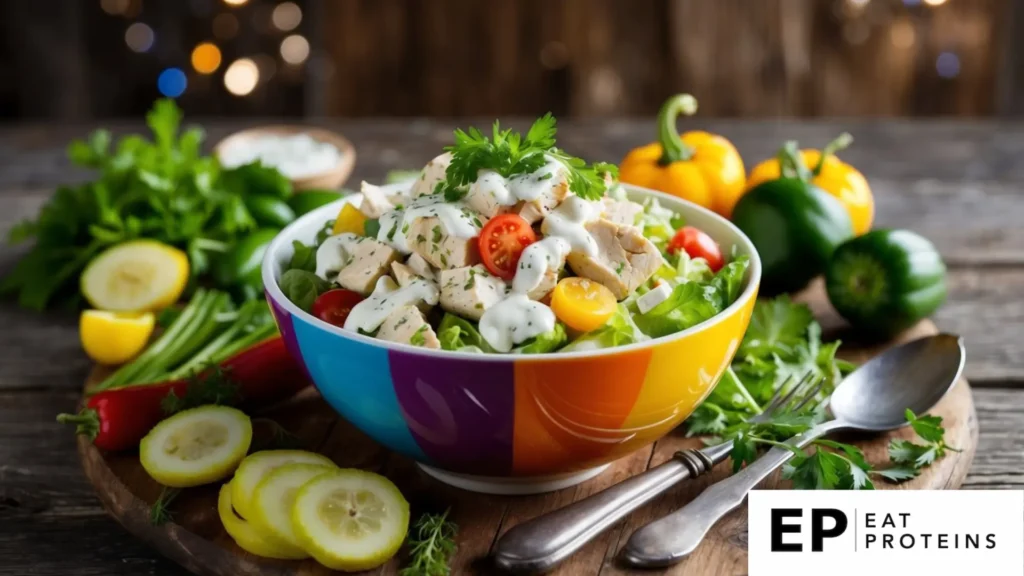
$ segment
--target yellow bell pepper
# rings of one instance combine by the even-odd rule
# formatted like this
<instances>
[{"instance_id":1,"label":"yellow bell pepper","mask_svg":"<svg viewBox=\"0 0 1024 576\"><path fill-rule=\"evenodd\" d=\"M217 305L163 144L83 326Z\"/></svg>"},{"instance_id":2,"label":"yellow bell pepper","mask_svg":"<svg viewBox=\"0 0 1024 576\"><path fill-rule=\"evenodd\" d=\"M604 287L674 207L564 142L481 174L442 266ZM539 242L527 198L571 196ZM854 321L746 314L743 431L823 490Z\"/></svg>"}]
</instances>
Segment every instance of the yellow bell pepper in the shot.
<instances>
[{"instance_id":1,"label":"yellow bell pepper","mask_svg":"<svg viewBox=\"0 0 1024 576\"><path fill-rule=\"evenodd\" d=\"M679 115L692 116L697 110L697 100L687 93L671 97L662 107L658 116L658 141L631 151L622 161L619 171L620 181L665 192L695 203L728 217L737 201L744 191L746 176L742 159L733 145L723 137L701 131L691 131L680 135L675 125Z\"/></svg>"},{"instance_id":2,"label":"yellow bell pepper","mask_svg":"<svg viewBox=\"0 0 1024 576\"><path fill-rule=\"evenodd\" d=\"M789 154L795 157L788 159L791 164L795 159L800 164L795 169L808 171L808 181L838 199L846 209L850 216L854 234L858 236L871 230L874 216L874 202L872 193L865 177L856 169L840 160L834 153L847 147L852 141L852 136L844 133L825 147L823 151L808 149L800 150L798 158L794 155L796 144L787 145L780 154ZM781 175L780 159L776 157L762 162L753 168L747 181L746 190L752 189L762 182L778 179Z\"/></svg>"},{"instance_id":3,"label":"yellow bell pepper","mask_svg":"<svg viewBox=\"0 0 1024 576\"><path fill-rule=\"evenodd\" d=\"M361 236L364 236L365 225L367 218L360 210L350 203L345 203L342 207L332 229L332 234L351 233Z\"/></svg>"}]
</instances>

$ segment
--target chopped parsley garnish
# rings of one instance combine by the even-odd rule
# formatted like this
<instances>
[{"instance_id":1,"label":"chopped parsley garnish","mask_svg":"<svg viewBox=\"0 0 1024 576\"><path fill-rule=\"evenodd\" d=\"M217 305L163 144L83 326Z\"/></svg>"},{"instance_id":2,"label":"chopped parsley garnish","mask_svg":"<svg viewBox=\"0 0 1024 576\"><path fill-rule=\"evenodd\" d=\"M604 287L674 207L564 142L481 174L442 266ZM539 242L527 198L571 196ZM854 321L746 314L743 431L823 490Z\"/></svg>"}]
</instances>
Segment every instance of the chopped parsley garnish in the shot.
<instances>
[{"instance_id":1,"label":"chopped parsley garnish","mask_svg":"<svg viewBox=\"0 0 1024 576\"><path fill-rule=\"evenodd\" d=\"M473 288L475 284L475 280L476 270L471 267L468 272L468 278L464 286L464 290L469 290Z\"/></svg>"},{"instance_id":2,"label":"chopped parsley garnish","mask_svg":"<svg viewBox=\"0 0 1024 576\"><path fill-rule=\"evenodd\" d=\"M490 169L507 178L519 174L530 174L542 168L547 162L549 156L561 162L567 169L570 191L587 200L598 200L604 195L607 185L604 179L605 174L617 175L617 166L607 163L596 163L589 165L582 159L574 157L555 147L556 119L549 113L535 121L524 138L521 134L510 129L502 130L498 121L493 124L491 137L484 135L479 129L472 127L465 131L458 129L454 132L455 144L444 148L453 155L443 185L439 187L448 202L459 201L467 192L467 186L476 180L480 170Z\"/></svg>"},{"instance_id":3,"label":"chopped parsley garnish","mask_svg":"<svg viewBox=\"0 0 1024 576\"><path fill-rule=\"evenodd\" d=\"M440 254L439 257L440 263L441 261L442 266L447 267L448 265L448 261L445 255L446 254Z\"/></svg>"},{"instance_id":4,"label":"chopped parsley garnish","mask_svg":"<svg viewBox=\"0 0 1024 576\"><path fill-rule=\"evenodd\" d=\"M432 227L432 241L435 243L439 243L442 238L442 231L440 225Z\"/></svg>"}]
</instances>

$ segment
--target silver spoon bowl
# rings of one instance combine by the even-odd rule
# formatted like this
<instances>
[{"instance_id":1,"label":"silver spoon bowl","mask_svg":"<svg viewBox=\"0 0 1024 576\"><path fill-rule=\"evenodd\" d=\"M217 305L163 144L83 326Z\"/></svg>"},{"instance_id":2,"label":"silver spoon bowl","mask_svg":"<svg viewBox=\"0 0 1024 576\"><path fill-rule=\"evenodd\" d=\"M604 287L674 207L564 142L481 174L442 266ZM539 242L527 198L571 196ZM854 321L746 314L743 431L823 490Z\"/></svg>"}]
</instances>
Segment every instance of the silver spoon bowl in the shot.
<instances>
[{"instance_id":1,"label":"silver spoon bowl","mask_svg":"<svg viewBox=\"0 0 1024 576\"><path fill-rule=\"evenodd\" d=\"M833 418L790 440L790 444L800 449L823 435L841 430L875 432L893 430L907 425L905 412L908 408L918 414L930 411L959 379L967 356L961 339L956 335L940 334L923 338L892 348L870 360L844 379L832 394L829 409ZM750 490L794 455L791 450L775 447L742 471L709 487L695 499L679 510L639 529L633 533L620 555L625 563L638 567L662 567L676 563L696 549L712 526L723 516L740 505Z\"/></svg>"}]
</instances>

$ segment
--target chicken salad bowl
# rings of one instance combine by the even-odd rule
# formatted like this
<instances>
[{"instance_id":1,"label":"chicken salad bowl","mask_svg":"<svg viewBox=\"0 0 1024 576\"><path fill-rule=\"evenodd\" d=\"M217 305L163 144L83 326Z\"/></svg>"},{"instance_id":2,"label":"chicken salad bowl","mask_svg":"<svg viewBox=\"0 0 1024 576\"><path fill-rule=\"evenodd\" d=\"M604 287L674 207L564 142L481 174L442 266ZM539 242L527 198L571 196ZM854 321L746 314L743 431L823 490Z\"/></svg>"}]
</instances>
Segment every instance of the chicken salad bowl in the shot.
<instances>
[{"instance_id":1,"label":"chicken salad bowl","mask_svg":"<svg viewBox=\"0 0 1024 576\"><path fill-rule=\"evenodd\" d=\"M307 214L282 231L268 249L262 268L268 301L291 353L303 364L325 400L346 419L380 443L417 461L428 474L461 487L486 492L527 493L560 488L592 477L608 463L660 438L687 417L714 387L730 363L749 322L761 273L759 259L750 241L728 221L707 210L669 195L614 182L614 165L588 165L554 148L552 119L549 139L534 126L524 139L496 127L490 139L475 131L456 133L456 142L409 181L379 187L363 182L361 192Z\"/></svg>"}]
</instances>

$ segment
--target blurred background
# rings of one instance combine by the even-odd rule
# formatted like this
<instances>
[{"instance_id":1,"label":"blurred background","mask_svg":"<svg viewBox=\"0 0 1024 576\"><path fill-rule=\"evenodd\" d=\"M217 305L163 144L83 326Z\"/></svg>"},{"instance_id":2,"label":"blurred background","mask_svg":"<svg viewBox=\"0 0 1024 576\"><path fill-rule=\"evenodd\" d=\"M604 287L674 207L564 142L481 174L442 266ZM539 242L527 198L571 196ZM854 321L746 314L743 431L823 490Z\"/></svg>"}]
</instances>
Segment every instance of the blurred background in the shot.
<instances>
[{"instance_id":1,"label":"blurred background","mask_svg":"<svg viewBox=\"0 0 1024 576\"><path fill-rule=\"evenodd\" d=\"M177 97L190 116L464 116L529 115L549 110L560 116L591 117L649 115L669 94L687 90L700 99L702 115L730 117L983 116L1024 114L1024 4L1013 0L110 0L11 0L0 3L0 115L5 121L47 118L73 121L143 114L160 94Z\"/></svg>"}]
</instances>

